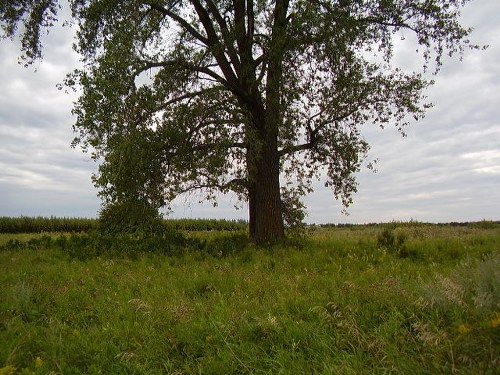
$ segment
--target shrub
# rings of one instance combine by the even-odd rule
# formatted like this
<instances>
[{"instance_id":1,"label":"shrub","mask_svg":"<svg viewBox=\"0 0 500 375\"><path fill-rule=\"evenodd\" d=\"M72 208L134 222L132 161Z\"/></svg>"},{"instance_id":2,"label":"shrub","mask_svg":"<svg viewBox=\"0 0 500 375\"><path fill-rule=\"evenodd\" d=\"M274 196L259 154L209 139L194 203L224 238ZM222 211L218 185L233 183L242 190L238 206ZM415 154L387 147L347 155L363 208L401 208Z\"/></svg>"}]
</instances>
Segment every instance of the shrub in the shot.
<instances>
[{"instance_id":1,"label":"shrub","mask_svg":"<svg viewBox=\"0 0 500 375\"><path fill-rule=\"evenodd\" d=\"M99 230L103 233L143 233L148 235L164 231L164 226L161 217L156 208L146 202L138 200L126 200L109 203L101 209L99 219Z\"/></svg>"},{"instance_id":2,"label":"shrub","mask_svg":"<svg viewBox=\"0 0 500 375\"><path fill-rule=\"evenodd\" d=\"M377 238L377 244L379 248L385 248L389 250L393 250L399 252L404 250L405 244L409 236L404 232L400 231L399 233L394 230L389 228L385 228Z\"/></svg>"},{"instance_id":3,"label":"shrub","mask_svg":"<svg viewBox=\"0 0 500 375\"><path fill-rule=\"evenodd\" d=\"M395 243L395 237L394 232L391 228L386 228L378 235L377 240L377 244L379 248L384 248L388 249L394 247Z\"/></svg>"},{"instance_id":4,"label":"shrub","mask_svg":"<svg viewBox=\"0 0 500 375\"><path fill-rule=\"evenodd\" d=\"M403 257L411 256L411 252L407 251L405 244L408 238L407 234L403 232L396 233L394 229L390 227L386 227L377 237L377 244L378 248L383 248L389 251L396 253L398 256Z\"/></svg>"}]
</instances>

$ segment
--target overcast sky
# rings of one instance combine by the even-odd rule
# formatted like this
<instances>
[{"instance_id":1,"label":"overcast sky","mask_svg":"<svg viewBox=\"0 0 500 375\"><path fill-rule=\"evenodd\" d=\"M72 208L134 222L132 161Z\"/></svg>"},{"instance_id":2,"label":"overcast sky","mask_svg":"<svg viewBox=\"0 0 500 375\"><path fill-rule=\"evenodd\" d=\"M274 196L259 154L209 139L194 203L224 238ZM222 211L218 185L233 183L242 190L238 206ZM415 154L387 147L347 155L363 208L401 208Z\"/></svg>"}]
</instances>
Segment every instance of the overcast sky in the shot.
<instances>
[{"instance_id":1,"label":"overcast sky","mask_svg":"<svg viewBox=\"0 0 500 375\"><path fill-rule=\"evenodd\" d=\"M318 183L316 191L305 199L309 210L308 223L361 223L411 219L429 222L474 221L483 219L500 220L500 22L500 0L474 0L463 12L463 23L476 29L470 38L476 43L490 45L486 51L467 51L462 61L448 59L427 94L434 107L429 110L425 119L406 128L406 139L390 126L385 129L366 127L363 132L371 147L369 159L378 159L377 174L366 170L359 174L359 188L348 216L341 214L341 204L334 199L332 192ZM97 165L78 149L70 149L70 143L73 138L71 108L76 96L57 91L56 84L61 83L66 73L78 65L78 58L71 50L72 39L67 30L56 27L45 41L44 59L27 69L18 64L19 42L0 41L0 216L48 216L95 217L101 205L90 178ZM221 197L221 204L215 208L208 204L186 203L181 198L174 206L173 217L247 219L246 209L234 210L236 201L230 197ZM400 49L397 59L410 65L413 58L410 47Z\"/></svg>"}]
</instances>

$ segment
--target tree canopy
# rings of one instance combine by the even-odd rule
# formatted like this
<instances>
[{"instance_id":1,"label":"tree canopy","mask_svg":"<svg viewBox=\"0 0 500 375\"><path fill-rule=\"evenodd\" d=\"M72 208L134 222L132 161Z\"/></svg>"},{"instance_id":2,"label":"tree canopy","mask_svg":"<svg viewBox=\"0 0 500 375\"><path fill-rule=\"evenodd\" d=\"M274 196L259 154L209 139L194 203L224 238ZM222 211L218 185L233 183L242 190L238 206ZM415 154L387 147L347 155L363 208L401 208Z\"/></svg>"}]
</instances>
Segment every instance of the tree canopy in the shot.
<instances>
[{"instance_id":1,"label":"tree canopy","mask_svg":"<svg viewBox=\"0 0 500 375\"><path fill-rule=\"evenodd\" d=\"M65 85L80 91L80 96L74 106L76 138L74 142L91 151L94 158L102 161L94 181L109 202L134 199L162 208L178 195L197 190L213 201L219 192L233 192L249 205L250 234L255 241L261 243L283 238L284 218L291 222L301 218L301 197L312 191L312 181L320 178L347 207L357 186L355 174L361 167L370 147L359 131L364 124L383 126L390 124L401 130L413 119L420 119L429 105L425 100L425 90L432 82L426 71L438 72L444 56L462 53L466 47L477 48L467 40L470 30L459 23L460 10L469 0L70 0L71 22L78 29L74 49L82 55L83 67L67 75ZM16 0L0 4L0 19L3 35L11 38L20 29L24 60L29 63L41 56L41 32L55 23L62 7L61 0ZM394 63L393 53L396 43L407 43L404 38L415 39L424 62L421 71L406 71Z\"/></svg>"}]
</instances>

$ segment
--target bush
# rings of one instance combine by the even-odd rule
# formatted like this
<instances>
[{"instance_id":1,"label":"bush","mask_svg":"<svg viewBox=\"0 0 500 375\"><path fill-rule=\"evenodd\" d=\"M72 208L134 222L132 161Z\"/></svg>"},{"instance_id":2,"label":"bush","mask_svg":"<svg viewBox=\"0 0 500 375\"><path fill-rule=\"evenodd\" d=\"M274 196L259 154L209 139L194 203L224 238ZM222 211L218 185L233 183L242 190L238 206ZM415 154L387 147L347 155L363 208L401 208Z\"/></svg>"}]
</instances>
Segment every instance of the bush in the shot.
<instances>
[{"instance_id":1,"label":"bush","mask_svg":"<svg viewBox=\"0 0 500 375\"><path fill-rule=\"evenodd\" d=\"M161 217L156 208L146 202L135 200L128 200L124 201L114 202L108 204L101 209L99 219L99 230L103 233L141 233L149 235L163 232L165 227L162 221Z\"/></svg>"},{"instance_id":2,"label":"bush","mask_svg":"<svg viewBox=\"0 0 500 375\"><path fill-rule=\"evenodd\" d=\"M382 248L397 254L401 257L405 257L409 255L405 245L408 237L407 234L403 232L395 233L394 229L387 227L377 236L377 244L378 248Z\"/></svg>"}]
</instances>

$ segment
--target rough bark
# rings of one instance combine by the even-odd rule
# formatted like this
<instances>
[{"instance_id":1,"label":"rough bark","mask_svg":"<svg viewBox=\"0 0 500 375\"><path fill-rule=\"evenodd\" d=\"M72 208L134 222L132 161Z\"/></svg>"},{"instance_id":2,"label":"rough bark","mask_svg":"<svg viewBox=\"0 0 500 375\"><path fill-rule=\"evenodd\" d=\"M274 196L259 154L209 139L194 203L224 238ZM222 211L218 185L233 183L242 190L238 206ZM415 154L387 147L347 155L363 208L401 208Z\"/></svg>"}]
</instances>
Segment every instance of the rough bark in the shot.
<instances>
[{"instance_id":1,"label":"rough bark","mask_svg":"<svg viewBox=\"0 0 500 375\"><path fill-rule=\"evenodd\" d=\"M260 244L274 242L284 238L284 228L281 199L280 182L279 183L280 172L278 144L278 134L282 119L280 102L281 96L283 69L283 61L285 46L287 21L286 17L289 0L277 0L275 6L273 14L274 21L272 31L272 40L269 52L269 66L267 78L265 105L265 112L254 117L254 123L258 140L256 155L250 157L251 162L249 166L250 186L249 190L250 220L250 233L254 242Z\"/></svg>"},{"instance_id":2,"label":"rough bark","mask_svg":"<svg viewBox=\"0 0 500 375\"><path fill-rule=\"evenodd\" d=\"M252 168L253 173L250 180L249 189L249 227L251 237L256 244L268 244L284 239L284 229L280 191L279 172L279 155L277 145L277 138L268 133L262 141L258 155L253 159Z\"/></svg>"},{"instance_id":3,"label":"rough bark","mask_svg":"<svg viewBox=\"0 0 500 375\"><path fill-rule=\"evenodd\" d=\"M269 52L269 65L265 95L265 99L258 93L255 72L251 67L254 63L251 54L251 45L243 38L238 44L241 54L241 69L239 73L244 91L248 94L245 99L241 98L251 117L247 134L248 145L247 154L249 221L250 236L256 244L269 244L285 238L281 198L280 179L280 157L278 147L278 134L282 119L280 102L285 44L286 15L288 6L288 0L277 0L273 14L274 22L272 33L272 46ZM240 34L245 33L242 23L240 29ZM249 33L253 32L249 26Z\"/></svg>"}]
</instances>

